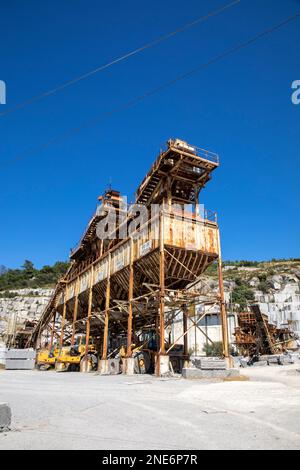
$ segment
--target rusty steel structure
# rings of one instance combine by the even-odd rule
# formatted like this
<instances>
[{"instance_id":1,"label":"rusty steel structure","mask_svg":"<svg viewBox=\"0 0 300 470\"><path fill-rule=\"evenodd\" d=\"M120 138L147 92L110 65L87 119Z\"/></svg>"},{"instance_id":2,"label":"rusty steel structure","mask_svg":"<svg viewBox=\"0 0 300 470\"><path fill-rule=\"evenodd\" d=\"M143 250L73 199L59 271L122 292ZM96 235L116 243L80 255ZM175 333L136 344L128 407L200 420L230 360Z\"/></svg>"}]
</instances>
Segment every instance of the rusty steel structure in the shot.
<instances>
[{"instance_id":1,"label":"rusty steel structure","mask_svg":"<svg viewBox=\"0 0 300 470\"><path fill-rule=\"evenodd\" d=\"M275 325L270 323L267 316L260 311L259 305L251 305L249 312L241 312L238 316L238 327L235 328L235 343L240 353L246 356L275 354L284 352L289 348L293 349L293 345L297 337L289 327L283 327L279 328Z\"/></svg>"},{"instance_id":2,"label":"rusty steel structure","mask_svg":"<svg viewBox=\"0 0 300 470\"><path fill-rule=\"evenodd\" d=\"M29 345L39 348L43 339L47 336L50 349L55 341L61 347L65 344L74 345L76 333L86 333L86 350L91 337L97 346L101 360L105 361L114 355L115 339L121 335L126 338L126 358L131 359L137 333L146 329L155 329L158 339L156 355L156 373L160 376L163 362L181 339L184 343L184 357L188 359L187 333L188 329L187 317L190 306L201 303L208 304L218 303L220 307L224 357L229 358L228 330L224 296L219 229L216 214L202 210L199 201L199 194L211 178L212 172L219 167L219 157L214 153L192 146L181 140L169 140L136 191L135 205L141 205L146 208L149 216L145 223L133 225L136 221L130 205L126 207L119 192L109 188L100 199L99 207L91 219L79 243L70 255L71 263L68 272L57 284L52 297L31 336ZM207 267L214 262L218 263L219 293L216 297L194 289ZM166 329L181 312L183 320L183 336L167 342ZM99 223L109 216L113 209L116 219L116 228L102 238L98 236ZM196 320L191 320L193 326L205 334ZM126 237L120 237L124 230L130 232Z\"/></svg>"}]
</instances>

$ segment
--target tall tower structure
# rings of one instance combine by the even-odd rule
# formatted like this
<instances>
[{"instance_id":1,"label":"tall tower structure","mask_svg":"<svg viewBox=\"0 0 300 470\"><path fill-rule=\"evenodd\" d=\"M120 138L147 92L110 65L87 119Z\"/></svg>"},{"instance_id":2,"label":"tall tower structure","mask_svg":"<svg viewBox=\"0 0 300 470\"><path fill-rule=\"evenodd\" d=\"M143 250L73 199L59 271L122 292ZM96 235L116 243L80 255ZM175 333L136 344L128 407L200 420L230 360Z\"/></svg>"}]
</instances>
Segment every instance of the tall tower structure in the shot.
<instances>
[{"instance_id":1,"label":"tall tower structure","mask_svg":"<svg viewBox=\"0 0 300 470\"><path fill-rule=\"evenodd\" d=\"M59 281L52 298L31 338L32 345L39 345L43 330L51 329L51 343L56 337L62 347L65 342L73 343L77 332L85 332L88 340L92 336L99 345L101 371L107 372L107 360L113 356L118 337L124 338L126 352L124 371L133 372L137 336L148 331L152 333L145 342L146 349L153 340L153 332L156 331L155 342L155 370L157 375L162 375L170 369L170 358L179 340L183 341L183 358L188 360L189 353L187 341L188 321L205 334L191 314L196 303L218 302L220 306L224 357L229 357L227 323L225 307L221 262L220 237L216 214L202 209L199 203L199 195L219 165L219 157L214 153L192 146L180 139L167 141L166 146L160 153L137 190L135 204L127 207L118 192L110 189L100 199L100 206L90 221L85 232L78 245L71 253L71 266L64 278ZM195 288L206 268L213 262L218 262L219 294L213 299ZM182 315L183 327L182 338L167 338L166 333L178 315ZM111 213L117 225L107 229L99 240L99 224L105 228Z\"/></svg>"}]
</instances>

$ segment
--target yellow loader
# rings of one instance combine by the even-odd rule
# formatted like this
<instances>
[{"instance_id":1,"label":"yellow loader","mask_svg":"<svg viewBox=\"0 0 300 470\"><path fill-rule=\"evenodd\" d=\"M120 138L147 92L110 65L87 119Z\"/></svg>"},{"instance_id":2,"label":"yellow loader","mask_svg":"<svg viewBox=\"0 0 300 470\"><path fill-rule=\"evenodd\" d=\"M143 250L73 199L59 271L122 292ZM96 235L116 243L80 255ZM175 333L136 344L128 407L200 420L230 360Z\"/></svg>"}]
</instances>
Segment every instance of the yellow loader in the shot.
<instances>
[{"instance_id":1,"label":"yellow loader","mask_svg":"<svg viewBox=\"0 0 300 470\"><path fill-rule=\"evenodd\" d=\"M36 361L36 365L38 370L47 370L55 367L56 360L59 354L59 349L55 344L50 350L46 348L41 349L38 353L37 356Z\"/></svg>"},{"instance_id":2,"label":"yellow loader","mask_svg":"<svg viewBox=\"0 0 300 470\"><path fill-rule=\"evenodd\" d=\"M86 356L86 339L85 335L78 335L76 339L76 343L72 346L66 346L61 349L57 358L55 365L55 370L58 372L70 371L89 370L97 370L98 360L98 353L96 348L94 344L90 343L88 346L88 351Z\"/></svg>"},{"instance_id":3,"label":"yellow loader","mask_svg":"<svg viewBox=\"0 0 300 470\"><path fill-rule=\"evenodd\" d=\"M136 339L136 343L132 345L132 356L134 359L134 372L137 374L153 373L155 369L155 362L156 362L158 339L155 330L144 330ZM183 351L183 345L177 345L169 352L170 361L174 372L181 372L184 360ZM123 360L126 356L126 348L124 343L119 350L118 356ZM169 349L169 344L166 340L166 349Z\"/></svg>"}]
</instances>

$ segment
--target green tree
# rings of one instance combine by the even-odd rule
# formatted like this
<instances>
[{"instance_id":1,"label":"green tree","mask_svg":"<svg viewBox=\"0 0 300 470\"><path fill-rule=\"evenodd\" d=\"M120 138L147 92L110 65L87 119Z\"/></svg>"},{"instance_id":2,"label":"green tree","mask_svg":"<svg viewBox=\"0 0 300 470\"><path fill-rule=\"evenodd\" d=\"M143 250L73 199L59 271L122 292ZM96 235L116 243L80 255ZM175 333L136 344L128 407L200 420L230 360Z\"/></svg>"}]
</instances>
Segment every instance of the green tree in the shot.
<instances>
[{"instance_id":1,"label":"green tree","mask_svg":"<svg viewBox=\"0 0 300 470\"><path fill-rule=\"evenodd\" d=\"M232 299L233 303L239 304L242 310L246 310L248 303L251 303L254 299L254 294L252 290L243 280L239 279L236 280L236 285L232 292Z\"/></svg>"},{"instance_id":2,"label":"green tree","mask_svg":"<svg viewBox=\"0 0 300 470\"><path fill-rule=\"evenodd\" d=\"M29 274L33 274L35 270L33 262L29 260L25 260L23 265L22 267L25 272Z\"/></svg>"}]
</instances>

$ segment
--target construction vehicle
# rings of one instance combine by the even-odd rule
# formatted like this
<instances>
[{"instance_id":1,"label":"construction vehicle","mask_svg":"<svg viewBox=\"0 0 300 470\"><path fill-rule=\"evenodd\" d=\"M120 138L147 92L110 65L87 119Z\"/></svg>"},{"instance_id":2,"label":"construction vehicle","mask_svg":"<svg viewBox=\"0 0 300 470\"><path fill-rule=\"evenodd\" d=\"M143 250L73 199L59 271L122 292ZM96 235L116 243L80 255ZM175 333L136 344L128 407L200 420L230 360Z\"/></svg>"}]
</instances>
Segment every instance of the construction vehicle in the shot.
<instances>
[{"instance_id":1,"label":"construction vehicle","mask_svg":"<svg viewBox=\"0 0 300 470\"><path fill-rule=\"evenodd\" d=\"M47 370L55 367L56 360L59 354L59 348L55 344L50 350L46 348L44 348L39 351L38 352L36 360L36 365L37 369L42 370Z\"/></svg>"},{"instance_id":2,"label":"construction vehicle","mask_svg":"<svg viewBox=\"0 0 300 470\"><path fill-rule=\"evenodd\" d=\"M86 353L86 337L83 333L76 336L76 340L74 345L66 346L62 347L59 353L55 363L55 370L58 372L70 371L91 370L97 370L98 362L98 352L96 346L91 342L88 346L88 350Z\"/></svg>"},{"instance_id":3,"label":"construction vehicle","mask_svg":"<svg viewBox=\"0 0 300 470\"><path fill-rule=\"evenodd\" d=\"M135 344L133 344L132 355L134 359L134 373L139 374L154 373L155 369L156 357L158 353L158 339L155 330L143 330L136 338ZM183 353L183 345L175 345L173 349L169 352L171 366L174 372L181 372L184 360ZM121 340L122 344L116 357L123 359L126 357L126 349L125 342ZM166 341L166 351L169 347L169 343Z\"/></svg>"}]
</instances>

